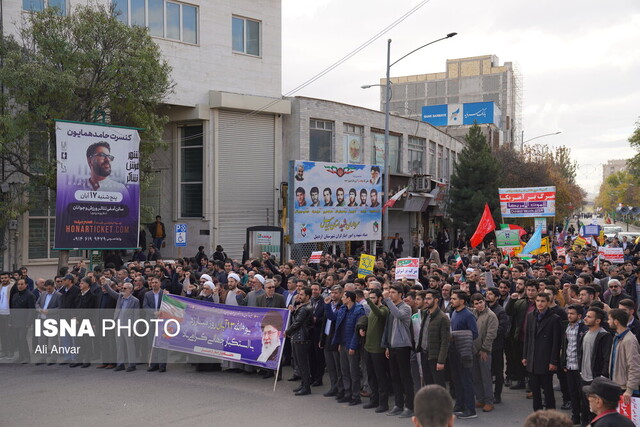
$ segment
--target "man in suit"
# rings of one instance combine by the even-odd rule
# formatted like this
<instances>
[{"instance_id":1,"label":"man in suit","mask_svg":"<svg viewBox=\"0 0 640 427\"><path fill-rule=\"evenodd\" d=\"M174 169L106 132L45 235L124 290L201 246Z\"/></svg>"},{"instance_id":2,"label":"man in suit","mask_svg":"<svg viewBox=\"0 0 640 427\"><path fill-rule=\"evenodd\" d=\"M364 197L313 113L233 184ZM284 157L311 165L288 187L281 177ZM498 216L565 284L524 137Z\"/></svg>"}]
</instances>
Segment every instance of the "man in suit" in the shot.
<instances>
[{"instance_id":1,"label":"man in suit","mask_svg":"<svg viewBox=\"0 0 640 427\"><path fill-rule=\"evenodd\" d=\"M322 326L324 318L324 302L321 295L321 286L315 282L311 286L312 294L310 302L313 314L313 318L311 330L312 348L310 353L310 357L312 381L311 386L316 387L323 385L323 378L325 367L324 353L320 345L322 330Z\"/></svg>"},{"instance_id":2,"label":"man in suit","mask_svg":"<svg viewBox=\"0 0 640 427\"><path fill-rule=\"evenodd\" d=\"M64 310L75 309L78 304L78 299L80 295L79 287L74 284L75 279L73 275L68 274L63 277L63 286L59 291L61 295L61 304L60 308ZM75 339L76 338L66 335L60 337L61 346L68 348L76 346ZM63 364L70 363L74 364L78 356L75 354L65 354Z\"/></svg>"},{"instance_id":3,"label":"man in suit","mask_svg":"<svg viewBox=\"0 0 640 427\"><path fill-rule=\"evenodd\" d=\"M285 299L282 295L275 292L276 286L274 279L266 279L264 289L265 293L261 295L256 298L256 307L286 308L285 305Z\"/></svg>"},{"instance_id":4,"label":"man in suit","mask_svg":"<svg viewBox=\"0 0 640 427\"><path fill-rule=\"evenodd\" d=\"M53 280L46 280L44 286L44 290L36 302L36 306L37 318L41 319L54 318L58 317L56 311L60 308L61 300L61 294L55 291L55 284ZM54 344L57 344L57 337L47 337L42 334L43 336L37 338L37 345L48 345L48 348L52 348ZM47 359L46 355L44 355L38 364L45 363ZM51 365L54 363L48 363Z\"/></svg>"},{"instance_id":5,"label":"man in suit","mask_svg":"<svg viewBox=\"0 0 640 427\"><path fill-rule=\"evenodd\" d=\"M560 350L562 335L562 326L560 318L549 310L550 298L548 294L541 292L535 298L535 310L527 315L526 320L522 363L530 374L530 385L533 395L533 411L543 410L541 390L544 389L546 409L556 409L552 378L560 363Z\"/></svg>"},{"instance_id":6,"label":"man in suit","mask_svg":"<svg viewBox=\"0 0 640 427\"><path fill-rule=\"evenodd\" d=\"M322 326L322 333L320 343L324 353L324 357L330 380L330 389L322 396L329 397L336 397L337 400L344 398L344 386L342 380L342 375L340 365L340 355L338 351L338 345L333 345L333 339L336 332L335 326L335 322L325 316ZM334 285L330 291L330 308L334 313L341 308L343 288L339 285Z\"/></svg>"},{"instance_id":7,"label":"man in suit","mask_svg":"<svg viewBox=\"0 0 640 427\"><path fill-rule=\"evenodd\" d=\"M143 307L146 311L148 318L157 318L159 315L163 294L169 292L161 290L161 286L160 279L156 277L152 277L149 279L150 291L144 295L143 303ZM153 352L152 357L153 361L147 370L149 372L157 371L162 372L166 372L167 351L163 349L152 349L150 350ZM150 336L149 348L152 347L154 337ZM162 331L159 324L158 331Z\"/></svg>"},{"instance_id":8,"label":"man in suit","mask_svg":"<svg viewBox=\"0 0 640 427\"><path fill-rule=\"evenodd\" d=\"M391 243L390 249L396 258L398 258L402 256L404 240L400 237L399 233L395 233L395 235Z\"/></svg>"},{"instance_id":9,"label":"man in suit","mask_svg":"<svg viewBox=\"0 0 640 427\"><path fill-rule=\"evenodd\" d=\"M276 284L274 279L266 279L264 289L265 289L265 293L257 297L256 302L257 307L285 308L285 301L284 297L280 294L276 293ZM270 369L266 369L262 375L263 379L271 378L275 375L274 371Z\"/></svg>"},{"instance_id":10,"label":"man in suit","mask_svg":"<svg viewBox=\"0 0 640 427\"><path fill-rule=\"evenodd\" d=\"M102 287L111 297L116 300L116 305L114 313L114 319L126 324L128 319L135 320L137 312L140 307L138 299L133 296L133 285L130 283L123 283L121 293L115 292L111 287L106 278L103 278ZM136 370L135 361L135 343L132 337L127 337L126 332L116 336L117 364L114 371L118 371L125 370L125 364L129 364L125 372L131 372Z\"/></svg>"},{"instance_id":11,"label":"man in suit","mask_svg":"<svg viewBox=\"0 0 640 427\"><path fill-rule=\"evenodd\" d=\"M97 308L98 303L98 299L91 291L91 278L84 277L79 283L80 293L78 297L76 309L83 310L80 315L84 318L88 318L94 326L96 320L94 316L94 309ZM83 368L87 368L91 365L90 360L93 360L92 338L85 336L76 338L80 349L80 362L72 363L69 365L71 368L79 366Z\"/></svg>"}]
</instances>

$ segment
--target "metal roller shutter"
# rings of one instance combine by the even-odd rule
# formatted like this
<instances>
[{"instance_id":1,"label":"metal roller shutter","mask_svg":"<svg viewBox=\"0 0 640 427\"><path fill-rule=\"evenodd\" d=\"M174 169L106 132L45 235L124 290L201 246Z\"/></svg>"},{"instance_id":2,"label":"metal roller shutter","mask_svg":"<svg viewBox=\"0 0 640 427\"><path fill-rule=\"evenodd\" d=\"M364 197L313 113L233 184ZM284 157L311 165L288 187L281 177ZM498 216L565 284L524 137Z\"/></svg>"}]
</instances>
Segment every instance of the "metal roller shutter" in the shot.
<instances>
[{"instance_id":1,"label":"metal roller shutter","mask_svg":"<svg viewBox=\"0 0 640 427\"><path fill-rule=\"evenodd\" d=\"M270 115L258 115L247 117L245 113L226 111L219 112L218 175L219 183L218 187L219 239L215 244L221 244L228 256L241 261L243 245L246 239L246 228L258 225L272 225L274 216L274 150L275 118Z\"/></svg>"}]
</instances>

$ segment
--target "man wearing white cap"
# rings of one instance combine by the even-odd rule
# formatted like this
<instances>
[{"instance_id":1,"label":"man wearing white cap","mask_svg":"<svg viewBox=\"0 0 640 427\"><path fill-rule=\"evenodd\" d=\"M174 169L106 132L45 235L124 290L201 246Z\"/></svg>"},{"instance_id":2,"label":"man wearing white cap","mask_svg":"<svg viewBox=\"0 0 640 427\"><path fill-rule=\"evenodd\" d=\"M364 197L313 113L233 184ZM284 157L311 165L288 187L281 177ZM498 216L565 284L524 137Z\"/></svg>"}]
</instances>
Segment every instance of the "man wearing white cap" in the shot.
<instances>
[{"instance_id":1,"label":"man wearing white cap","mask_svg":"<svg viewBox=\"0 0 640 427\"><path fill-rule=\"evenodd\" d=\"M215 287L213 291L213 302L228 305L240 305L239 303L245 297L245 293L236 287L240 282L239 276L235 273L229 273L227 277L228 281L226 289L221 285ZM243 365L239 363L227 361L222 361L222 368L228 368L228 371L235 372L242 372Z\"/></svg>"},{"instance_id":2,"label":"man wearing white cap","mask_svg":"<svg viewBox=\"0 0 640 427\"><path fill-rule=\"evenodd\" d=\"M249 292L242 302L242 305L253 307L257 307L257 298L260 296L265 294L265 290L263 288L265 282L265 278L260 274L255 274L252 279L250 284L253 290Z\"/></svg>"}]
</instances>

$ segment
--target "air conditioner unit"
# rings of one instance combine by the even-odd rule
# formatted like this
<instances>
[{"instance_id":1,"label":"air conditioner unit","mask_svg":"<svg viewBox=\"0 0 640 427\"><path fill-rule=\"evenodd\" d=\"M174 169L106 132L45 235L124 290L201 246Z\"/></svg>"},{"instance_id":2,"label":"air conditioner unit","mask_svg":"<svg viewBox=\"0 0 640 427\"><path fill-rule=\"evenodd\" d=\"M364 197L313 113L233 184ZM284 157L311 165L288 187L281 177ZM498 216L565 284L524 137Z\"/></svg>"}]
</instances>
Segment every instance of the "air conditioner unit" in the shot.
<instances>
[{"instance_id":1,"label":"air conditioner unit","mask_svg":"<svg viewBox=\"0 0 640 427\"><path fill-rule=\"evenodd\" d=\"M416 176L412 177L412 182L413 186L412 191L419 192L427 192L431 191L431 180L429 176Z\"/></svg>"}]
</instances>

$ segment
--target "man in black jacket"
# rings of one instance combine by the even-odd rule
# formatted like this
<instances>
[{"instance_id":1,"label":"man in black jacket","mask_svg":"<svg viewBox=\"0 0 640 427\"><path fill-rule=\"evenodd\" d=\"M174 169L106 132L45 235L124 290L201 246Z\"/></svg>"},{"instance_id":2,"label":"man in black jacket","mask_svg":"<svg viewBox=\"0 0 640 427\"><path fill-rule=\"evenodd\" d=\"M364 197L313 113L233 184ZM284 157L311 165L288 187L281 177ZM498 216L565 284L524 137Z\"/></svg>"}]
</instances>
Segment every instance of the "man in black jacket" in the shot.
<instances>
[{"instance_id":1,"label":"man in black jacket","mask_svg":"<svg viewBox=\"0 0 640 427\"><path fill-rule=\"evenodd\" d=\"M589 328L582 322L582 307L577 304L571 304L566 309L568 321L563 338L561 363L562 367L566 374L568 385L571 404L572 416L572 421L574 425L581 424L580 419L581 410L582 382L580 374L579 351L579 345L582 341L582 338Z\"/></svg>"},{"instance_id":2,"label":"man in black jacket","mask_svg":"<svg viewBox=\"0 0 640 427\"><path fill-rule=\"evenodd\" d=\"M505 346L505 341L510 327L511 321L506 312L499 302L501 295L500 290L495 287L490 287L486 293L486 299L488 306L498 319L499 324L497 334L492 346L492 367L491 365L492 374L495 378L494 389L494 403L501 403L501 395L504 383L504 360L503 353Z\"/></svg>"},{"instance_id":3,"label":"man in black jacket","mask_svg":"<svg viewBox=\"0 0 640 427\"><path fill-rule=\"evenodd\" d=\"M544 389L546 409L556 409L552 378L560 363L560 351L562 331L561 321L559 317L549 311L550 298L548 294L541 292L536 297L535 301L536 309L527 315L522 363L530 375L530 385L533 395L533 410L535 411L543 409L541 390Z\"/></svg>"},{"instance_id":4,"label":"man in black jacket","mask_svg":"<svg viewBox=\"0 0 640 427\"><path fill-rule=\"evenodd\" d=\"M69 309L76 309L80 295L79 287L74 284L75 277L68 273L63 279L63 286L59 291L61 295L61 309L66 311L63 316L69 315ZM70 348L76 346L75 338L63 334L60 339L62 347ZM64 354L64 364L69 363L74 363L77 357L77 354Z\"/></svg>"},{"instance_id":5,"label":"man in black jacket","mask_svg":"<svg viewBox=\"0 0 640 427\"><path fill-rule=\"evenodd\" d=\"M310 383L311 374L310 372L309 357L312 343L311 338L311 329L313 321L313 312L309 303L312 293L310 287L305 287L296 296L298 304L294 310L293 305L288 308L292 311L293 321L285 333L291 338L294 357L301 377L301 385L297 388L293 390L296 396L301 396L311 394Z\"/></svg>"},{"instance_id":6,"label":"man in black jacket","mask_svg":"<svg viewBox=\"0 0 640 427\"><path fill-rule=\"evenodd\" d=\"M77 304L76 308L83 311L78 314L83 319L89 319L94 326L96 321L94 310L97 308L98 300L95 294L91 290L91 279L85 276L80 282L80 293L77 300ZM92 337L81 336L77 338L77 342L80 349L80 354L79 358L82 363L71 363L69 366L73 368L79 366L83 368L88 368L91 364L90 362L93 358ZM82 321L80 318L78 321Z\"/></svg>"},{"instance_id":7,"label":"man in black jacket","mask_svg":"<svg viewBox=\"0 0 640 427\"><path fill-rule=\"evenodd\" d=\"M323 349L325 361L330 380L330 388L328 392L324 393L325 398L335 396L337 400L344 398L344 389L340 365L340 356L338 350L338 345L332 344L333 338L335 334L335 323L325 317L322 326L322 332L320 344ZM331 307L334 312L340 309L343 290L340 285L335 285L331 287L330 295L331 299Z\"/></svg>"},{"instance_id":8,"label":"man in black jacket","mask_svg":"<svg viewBox=\"0 0 640 427\"><path fill-rule=\"evenodd\" d=\"M613 339L612 335L602 327L602 323L605 321L606 315L605 311L597 307L589 307L584 318L584 324L588 327L588 331L581 337L578 347L578 356L581 375L582 385L590 385L594 379L600 376L608 377L610 356ZM581 409L582 425L585 426L590 423L594 415L590 413L588 400L586 395L583 395Z\"/></svg>"}]
</instances>

